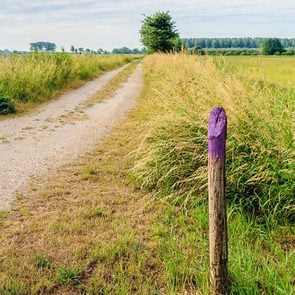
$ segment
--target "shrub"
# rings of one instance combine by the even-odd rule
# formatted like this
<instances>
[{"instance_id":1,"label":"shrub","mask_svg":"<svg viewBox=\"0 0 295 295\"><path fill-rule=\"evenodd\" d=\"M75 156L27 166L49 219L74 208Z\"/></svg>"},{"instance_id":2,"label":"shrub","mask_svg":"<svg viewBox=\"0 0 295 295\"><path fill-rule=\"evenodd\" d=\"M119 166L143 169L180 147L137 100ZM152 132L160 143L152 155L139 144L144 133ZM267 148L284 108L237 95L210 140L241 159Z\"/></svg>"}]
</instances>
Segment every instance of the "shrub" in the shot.
<instances>
[{"instance_id":1,"label":"shrub","mask_svg":"<svg viewBox=\"0 0 295 295\"><path fill-rule=\"evenodd\" d=\"M275 38L271 38L264 41L261 45L262 50L262 54L266 55L270 55L279 54L283 53L285 50L282 45L279 39Z\"/></svg>"},{"instance_id":2,"label":"shrub","mask_svg":"<svg viewBox=\"0 0 295 295\"><path fill-rule=\"evenodd\" d=\"M0 97L0 115L4 115L12 113L16 112L15 111L15 107L13 101L9 99L4 97Z\"/></svg>"},{"instance_id":3,"label":"shrub","mask_svg":"<svg viewBox=\"0 0 295 295\"><path fill-rule=\"evenodd\" d=\"M45 255L41 253L36 254L34 257L33 257L35 265L36 265L36 267L43 269L48 268L50 266L50 262L49 258Z\"/></svg>"}]
</instances>

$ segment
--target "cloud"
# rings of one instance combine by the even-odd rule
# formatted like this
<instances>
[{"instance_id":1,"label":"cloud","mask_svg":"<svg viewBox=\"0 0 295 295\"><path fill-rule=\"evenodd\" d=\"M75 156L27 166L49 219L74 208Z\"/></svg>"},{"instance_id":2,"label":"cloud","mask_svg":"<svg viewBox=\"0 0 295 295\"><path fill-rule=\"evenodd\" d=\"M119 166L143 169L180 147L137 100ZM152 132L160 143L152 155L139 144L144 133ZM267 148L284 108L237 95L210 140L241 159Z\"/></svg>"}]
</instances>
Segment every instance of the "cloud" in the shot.
<instances>
[{"instance_id":1,"label":"cloud","mask_svg":"<svg viewBox=\"0 0 295 295\"><path fill-rule=\"evenodd\" d=\"M30 42L42 39L46 40L50 38L61 46L66 46L84 44L89 47L94 46L96 41L102 47L110 49L114 46L140 46L138 33L141 23L143 13L148 15L160 10L169 10L176 21L177 26L182 36L190 37L207 36L261 36L274 34L281 37L294 35L293 26L293 19L295 12L295 5L294 0L283 0L279 1L271 0L250 0L246 1L238 0L186 0L178 1L164 0L160 1L134 0L127 1L119 0L49 0L45 1L35 0L0 0L0 27L1 31L0 48L7 48L27 49Z\"/></svg>"}]
</instances>

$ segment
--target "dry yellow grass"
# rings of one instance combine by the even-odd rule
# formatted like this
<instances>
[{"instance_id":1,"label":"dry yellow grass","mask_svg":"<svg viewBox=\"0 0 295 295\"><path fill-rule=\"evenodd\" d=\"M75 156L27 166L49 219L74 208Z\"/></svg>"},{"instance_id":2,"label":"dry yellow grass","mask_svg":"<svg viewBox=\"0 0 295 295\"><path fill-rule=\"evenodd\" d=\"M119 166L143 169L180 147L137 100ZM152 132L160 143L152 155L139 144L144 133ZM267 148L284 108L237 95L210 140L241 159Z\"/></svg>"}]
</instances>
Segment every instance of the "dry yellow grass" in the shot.
<instances>
[{"instance_id":1,"label":"dry yellow grass","mask_svg":"<svg viewBox=\"0 0 295 295\"><path fill-rule=\"evenodd\" d=\"M152 256L155 246L151 239L151 226L158 211L149 194L134 190L133 186L127 180L127 175L130 164L126 157L134 143L130 138L129 131L126 126L113 133L104 146L91 153L76 163L60 169L56 174L35 180L29 194L19 196L17 206L11 213L1 212L0 263L0 294L22 294L75 294L86 292L90 294L115 294L116 287L122 290L122 294L130 294L134 292L141 294L149 294L151 286L145 283L148 276L154 282L160 269L153 266ZM60 278L61 269L65 269L67 275L72 271L78 279L68 279L64 274L64 281Z\"/></svg>"}]
</instances>

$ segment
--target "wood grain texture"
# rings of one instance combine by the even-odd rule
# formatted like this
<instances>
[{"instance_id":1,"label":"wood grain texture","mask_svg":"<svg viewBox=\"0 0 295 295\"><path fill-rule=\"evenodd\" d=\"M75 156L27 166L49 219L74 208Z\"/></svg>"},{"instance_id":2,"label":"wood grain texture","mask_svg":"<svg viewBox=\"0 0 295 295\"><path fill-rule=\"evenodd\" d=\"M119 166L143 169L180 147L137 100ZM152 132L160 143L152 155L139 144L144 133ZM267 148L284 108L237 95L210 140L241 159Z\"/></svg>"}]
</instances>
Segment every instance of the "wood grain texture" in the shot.
<instances>
[{"instance_id":1,"label":"wood grain texture","mask_svg":"<svg viewBox=\"0 0 295 295\"><path fill-rule=\"evenodd\" d=\"M210 255L210 294L215 295L219 295L226 294L227 290L227 283L228 269L227 271L228 254L226 204L225 186L226 182L225 175L225 148L227 124L226 114L222 108L214 108L210 115L208 133L208 181L209 203L209 233Z\"/></svg>"}]
</instances>

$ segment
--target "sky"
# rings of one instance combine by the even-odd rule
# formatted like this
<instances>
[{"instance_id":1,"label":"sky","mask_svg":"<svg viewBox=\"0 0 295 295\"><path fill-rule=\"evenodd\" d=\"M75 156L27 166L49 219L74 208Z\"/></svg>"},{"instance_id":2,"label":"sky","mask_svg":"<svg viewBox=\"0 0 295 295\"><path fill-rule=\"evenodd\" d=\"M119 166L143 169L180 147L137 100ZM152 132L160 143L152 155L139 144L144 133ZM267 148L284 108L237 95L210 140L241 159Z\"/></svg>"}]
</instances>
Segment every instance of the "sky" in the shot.
<instances>
[{"instance_id":1,"label":"sky","mask_svg":"<svg viewBox=\"0 0 295 295\"><path fill-rule=\"evenodd\" d=\"M97 50L101 48L109 50L125 46L132 48L141 48L139 32L144 15L151 15L157 11L169 11L182 38L189 37L280 37L295 38L295 0L182 0L178 1L158 0L131 0L127 1L117 0L46 0L42 1L32 0L0 0L0 49L7 48L11 50L29 50L30 42L46 41L55 43L59 50L62 46L68 51L71 45Z\"/></svg>"}]
</instances>

